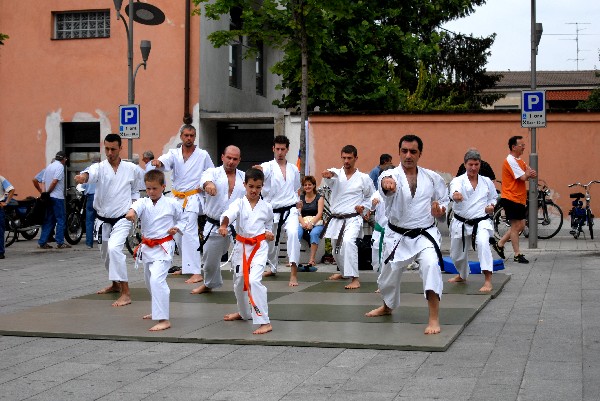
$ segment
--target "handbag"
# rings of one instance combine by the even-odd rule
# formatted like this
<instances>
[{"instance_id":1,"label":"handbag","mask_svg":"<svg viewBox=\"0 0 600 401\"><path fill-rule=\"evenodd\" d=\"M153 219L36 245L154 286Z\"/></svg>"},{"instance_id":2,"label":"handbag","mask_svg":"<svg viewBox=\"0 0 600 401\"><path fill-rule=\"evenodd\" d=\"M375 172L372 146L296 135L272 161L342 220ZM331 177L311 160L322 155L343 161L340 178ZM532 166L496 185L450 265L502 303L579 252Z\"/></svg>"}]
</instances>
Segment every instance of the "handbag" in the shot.
<instances>
[{"instance_id":1,"label":"handbag","mask_svg":"<svg viewBox=\"0 0 600 401\"><path fill-rule=\"evenodd\" d=\"M312 220L314 216L304 216L303 219L304 223L310 223ZM322 219L318 221L314 223L313 222L313 226L316 226L323 225L323 221Z\"/></svg>"}]
</instances>

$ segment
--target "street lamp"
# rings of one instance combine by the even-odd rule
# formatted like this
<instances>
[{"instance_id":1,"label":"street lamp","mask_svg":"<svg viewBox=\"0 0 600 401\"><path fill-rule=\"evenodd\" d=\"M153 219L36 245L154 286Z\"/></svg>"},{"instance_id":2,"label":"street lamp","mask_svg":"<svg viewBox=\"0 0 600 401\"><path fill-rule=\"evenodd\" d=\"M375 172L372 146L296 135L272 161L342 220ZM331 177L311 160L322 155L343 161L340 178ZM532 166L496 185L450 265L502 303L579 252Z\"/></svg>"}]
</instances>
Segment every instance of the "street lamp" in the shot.
<instances>
[{"instance_id":1,"label":"street lamp","mask_svg":"<svg viewBox=\"0 0 600 401\"><path fill-rule=\"evenodd\" d=\"M122 6L123 0L113 0L117 16L117 20L122 19L127 34L128 82L128 104L134 104L135 98L135 77L140 66L144 66L145 70L151 47L151 42L143 39L140 46L143 62L137 65L134 74L133 63L133 41L134 21L146 25L158 25L165 21L165 15L160 9L147 3L136 2L129 0L129 4L125 7L125 11L129 18L128 23L120 12ZM128 138L128 159L132 160L133 150L133 140Z\"/></svg>"}]
</instances>

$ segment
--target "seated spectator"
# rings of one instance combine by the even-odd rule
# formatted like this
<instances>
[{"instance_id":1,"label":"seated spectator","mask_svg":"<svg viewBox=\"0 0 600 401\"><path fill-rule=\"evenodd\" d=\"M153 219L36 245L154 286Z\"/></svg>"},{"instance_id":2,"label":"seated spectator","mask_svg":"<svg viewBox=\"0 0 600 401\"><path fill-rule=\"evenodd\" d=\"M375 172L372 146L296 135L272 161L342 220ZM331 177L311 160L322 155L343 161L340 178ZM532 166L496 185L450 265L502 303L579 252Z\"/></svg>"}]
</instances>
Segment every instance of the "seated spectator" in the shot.
<instances>
[{"instance_id":1,"label":"seated spectator","mask_svg":"<svg viewBox=\"0 0 600 401\"><path fill-rule=\"evenodd\" d=\"M304 267L309 269L315 265L315 259L318 246L323 228L323 221L324 199L316 190L316 179L312 176L305 176L302 181L303 189L303 193L300 197L299 218L300 225L298 229L299 240L304 236L305 232L309 233L310 241L310 257L308 266Z\"/></svg>"}]
</instances>

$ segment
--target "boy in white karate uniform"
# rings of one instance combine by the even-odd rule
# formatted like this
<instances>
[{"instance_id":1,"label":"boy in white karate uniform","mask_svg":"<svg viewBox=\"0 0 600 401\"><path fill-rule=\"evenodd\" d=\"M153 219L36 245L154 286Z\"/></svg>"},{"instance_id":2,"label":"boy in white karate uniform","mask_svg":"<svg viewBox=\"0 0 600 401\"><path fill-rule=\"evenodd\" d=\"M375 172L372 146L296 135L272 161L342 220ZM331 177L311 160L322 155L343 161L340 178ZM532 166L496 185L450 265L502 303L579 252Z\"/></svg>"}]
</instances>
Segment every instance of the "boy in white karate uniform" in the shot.
<instances>
[{"instance_id":1,"label":"boy in white karate uniform","mask_svg":"<svg viewBox=\"0 0 600 401\"><path fill-rule=\"evenodd\" d=\"M169 319L169 302L170 290L166 280L171 263L175 245L173 235L184 230L187 221L183 217L183 210L177 200L162 196L165 186L165 177L163 172L159 170L151 170L145 174L145 181L147 197L139 199L133 203L125 218L133 222L137 218L141 219L142 237L142 242L136 249L135 255L136 259L136 267L139 260L143 263L145 281L152 298L152 313L143 317L143 319L159 320L149 331L158 331L167 329L171 327Z\"/></svg>"},{"instance_id":2,"label":"boy in white karate uniform","mask_svg":"<svg viewBox=\"0 0 600 401\"><path fill-rule=\"evenodd\" d=\"M246 189L246 195L232 203L222 215L218 233L224 237L229 234L228 225L235 222L235 228L237 233L234 254L232 258L234 281L234 290L237 300L238 312L225 315L224 320L228 321L252 319L254 324L261 325L252 334L264 334L273 330L268 316L267 289L262 283L262 274L268 259L268 246L266 241L274 241L274 236L272 232L273 222L273 209L269 203L259 198L264 180L264 175L262 171L251 167L245 174L244 185Z\"/></svg>"}]
</instances>

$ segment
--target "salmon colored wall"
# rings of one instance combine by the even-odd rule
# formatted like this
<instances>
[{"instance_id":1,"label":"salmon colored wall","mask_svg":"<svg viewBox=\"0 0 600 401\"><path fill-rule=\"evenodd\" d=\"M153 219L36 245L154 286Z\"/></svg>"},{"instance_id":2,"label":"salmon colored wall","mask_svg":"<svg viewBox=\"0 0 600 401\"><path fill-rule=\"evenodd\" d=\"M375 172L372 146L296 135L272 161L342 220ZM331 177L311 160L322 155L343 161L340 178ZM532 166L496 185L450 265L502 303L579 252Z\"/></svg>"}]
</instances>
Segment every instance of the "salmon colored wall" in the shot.
<instances>
[{"instance_id":1,"label":"salmon colored wall","mask_svg":"<svg viewBox=\"0 0 600 401\"><path fill-rule=\"evenodd\" d=\"M113 0L45 0L40 2L18 1L0 1L0 27L10 37L0 49L0 173L16 185L19 198L35 193L30 179L48 163L46 151L48 135L46 121L48 115L59 110L63 122L72 121L75 113L87 113L98 119L98 113L105 114L110 122L111 132L118 132L118 106L127 103L127 42L124 24L116 19ZM159 155L163 147L182 125L184 98L184 41L185 1L151 0L152 4L160 8L166 14L166 22L157 26L146 26L136 23L134 29L134 69L141 60L139 45L142 39L152 41L152 47L146 71L140 67L136 80L136 103L141 104L141 139L133 141L133 152L140 154L149 148ZM111 37L103 39L52 40L52 11L91 10L109 9L111 14ZM190 114L198 101L199 17L192 17L191 42L191 79ZM127 140L121 155L127 158ZM128 2L124 0L122 14Z\"/></svg>"},{"instance_id":2,"label":"salmon colored wall","mask_svg":"<svg viewBox=\"0 0 600 401\"><path fill-rule=\"evenodd\" d=\"M500 179L502 162L508 153L508 140L511 135L522 135L528 144L523 159L528 165L531 142L529 130L520 127L519 113L492 112L474 114L378 115L311 115L310 120L310 147L315 150L309 170L319 177L324 168L341 166L340 151L344 145L351 144L357 146L359 158L357 164L359 170L367 173L379 163L379 154L386 153L392 154L394 166L399 164L398 143L401 136L408 133L414 133L421 137L424 143L423 153L419 165L454 176L468 147L477 147L483 159L490 163L498 179ZM549 113L547 117L547 128L537 128L537 149L539 161L539 178L545 180L555 192L554 197L566 214L570 207L568 184L576 181L587 182L594 179L600 180L600 113ZM592 197L598 196L596 205L600 205L600 185L591 188ZM596 206L597 213L600 213L600 206Z\"/></svg>"}]
</instances>

